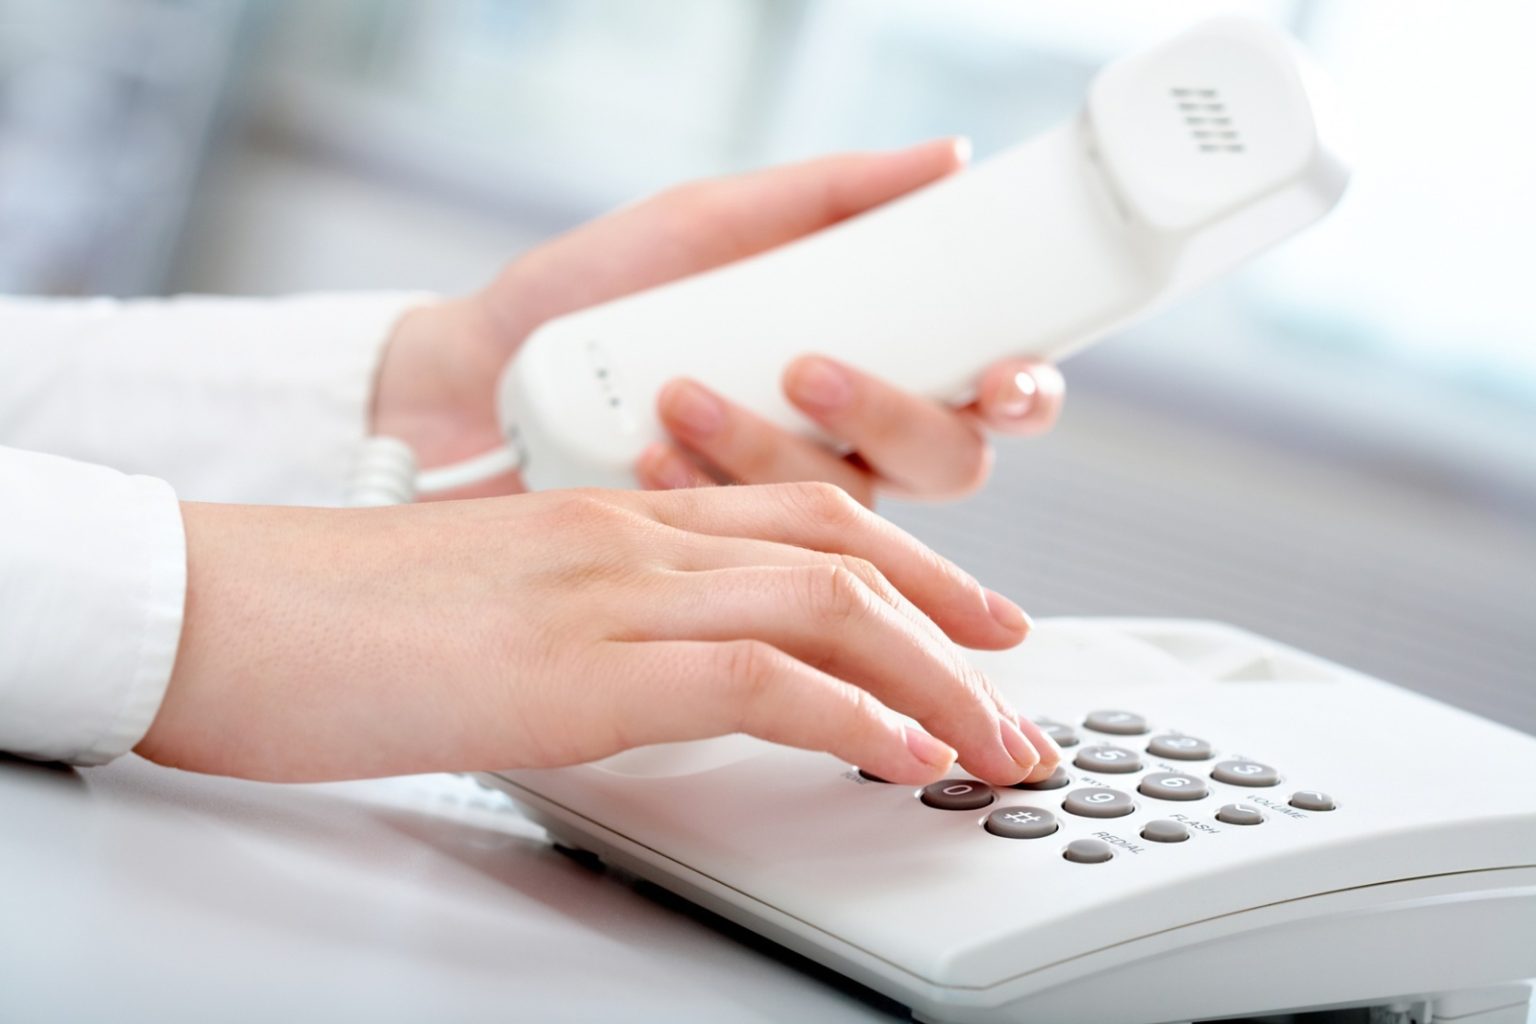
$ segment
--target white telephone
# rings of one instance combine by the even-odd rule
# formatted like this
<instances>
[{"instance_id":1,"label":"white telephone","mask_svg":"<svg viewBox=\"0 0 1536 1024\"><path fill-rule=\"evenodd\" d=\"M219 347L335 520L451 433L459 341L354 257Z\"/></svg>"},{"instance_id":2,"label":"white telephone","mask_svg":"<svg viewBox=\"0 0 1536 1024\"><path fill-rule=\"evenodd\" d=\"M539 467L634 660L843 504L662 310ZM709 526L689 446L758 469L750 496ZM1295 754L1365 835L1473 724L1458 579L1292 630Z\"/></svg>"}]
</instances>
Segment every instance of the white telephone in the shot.
<instances>
[{"instance_id":1,"label":"white telephone","mask_svg":"<svg viewBox=\"0 0 1536 1024\"><path fill-rule=\"evenodd\" d=\"M1245 632L1209 623L1144 620L1046 620L1018 650L976 658L1017 705L1047 720L1067 759L1056 779L1026 787L992 787L958 773L925 789L881 783L826 755L779 747L741 736L634 750L588 766L487 774L482 781L510 793L560 842L675 892L902 1002L922 1021L1058 1024L1155 1024L1343 1007L1375 1007L1372 1022L1526 1024L1529 988L1511 982L1536 975L1536 739Z\"/></svg>"},{"instance_id":2,"label":"white telephone","mask_svg":"<svg viewBox=\"0 0 1536 1024\"><path fill-rule=\"evenodd\" d=\"M811 350L832 354L908 390L946 401L964 401L984 367L1005 356L1028 354L1058 359L1194 289L1323 216L1341 197L1347 178L1333 112L1317 78L1287 36L1262 22L1228 17L1207 22L1099 72L1078 118L975 167L804 239L715 270L549 321L527 340L501 378L499 405L502 424L532 487L634 486L632 467L646 445L665 436L654 409L664 383L687 373L783 427L808 433L810 424L781 396L780 374L793 357Z\"/></svg>"}]
</instances>

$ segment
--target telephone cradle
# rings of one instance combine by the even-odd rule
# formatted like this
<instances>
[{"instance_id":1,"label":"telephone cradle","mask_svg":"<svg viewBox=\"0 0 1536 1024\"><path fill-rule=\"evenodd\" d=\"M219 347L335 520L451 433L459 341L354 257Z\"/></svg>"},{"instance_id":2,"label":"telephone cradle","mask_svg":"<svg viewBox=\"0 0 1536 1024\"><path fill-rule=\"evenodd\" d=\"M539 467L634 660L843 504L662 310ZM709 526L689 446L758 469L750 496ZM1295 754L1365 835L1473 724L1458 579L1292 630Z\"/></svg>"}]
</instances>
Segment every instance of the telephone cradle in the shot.
<instances>
[{"instance_id":1,"label":"telephone cradle","mask_svg":"<svg viewBox=\"0 0 1536 1024\"><path fill-rule=\"evenodd\" d=\"M587 766L483 774L480 781L508 793L559 842L672 892L907 1006L917 1021L1154 1024L1354 1008L1374 1024L1444 1021L1525 1024L1536 968L1536 738L1236 628L1207 622L1127 619L1045 619L1017 650L972 656L1017 706L1046 727L1062 748L1062 767L1050 780L1025 787L991 787L956 770L927 788L888 784L828 755L781 747L741 735L636 749Z\"/></svg>"}]
</instances>

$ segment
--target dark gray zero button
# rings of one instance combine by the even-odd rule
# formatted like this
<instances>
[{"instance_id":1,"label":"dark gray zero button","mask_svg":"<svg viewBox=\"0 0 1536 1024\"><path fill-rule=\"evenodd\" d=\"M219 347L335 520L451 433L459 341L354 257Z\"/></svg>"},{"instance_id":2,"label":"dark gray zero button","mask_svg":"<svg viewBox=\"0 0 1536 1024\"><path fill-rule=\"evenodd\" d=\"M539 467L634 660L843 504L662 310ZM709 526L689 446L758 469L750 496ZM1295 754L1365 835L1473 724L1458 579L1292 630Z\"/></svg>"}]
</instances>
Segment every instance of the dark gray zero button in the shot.
<instances>
[{"instance_id":1,"label":"dark gray zero button","mask_svg":"<svg viewBox=\"0 0 1536 1024\"><path fill-rule=\"evenodd\" d=\"M1143 716L1123 710L1099 710L1088 713L1083 724L1086 728L1101 732L1117 735L1139 735L1148 732L1148 724Z\"/></svg>"},{"instance_id":2,"label":"dark gray zero button","mask_svg":"<svg viewBox=\"0 0 1536 1024\"><path fill-rule=\"evenodd\" d=\"M1142 769L1142 761L1136 752L1125 748L1104 744L1083 747L1077 754L1073 762L1080 769L1105 773L1130 773Z\"/></svg>"},{"instance_id":3,"label":"dark gray zero button","mask_svg":"<svg viewBox=\"0 0 1536 1024\"><path fill-rule=\"evenodd\" d=\"M1070 780L1064 768L1058 766L1050 776L1043 780L1032 782L1022 782L1014 784L1012 788L1021 790L1038 791L1053 790L1066 786Z\"/></svg>"},{"instance_id":4,"label":"dark gray zero button","mask_svg":"<svg viewBox=\"0 0 1536 1024\"><path fill-rule=\"evenodd\" d=\"M1265 819L1264 815L1258 808L1248 804L1229 804L1221 807L1216 816L1217 820L1234 825L1256 825L1262 823Z\"/></svg>"},{"instance_id":5,"label":"dark gray zero button","mask_svg":"<svg viewBox=\"0 0 1536 1024\"><path fill-rule=\"evenodd\" d=\"M1280 774L1272 767L1258 762L1234 760L1220 762L1212 769L1211 777L1217 781L1229 784L1251 787L1264 787L1276 785L1280 780Z\"/></svg>"},{"instance_id":6,"label":"dark gray zero button","mask_svg":"<svg viewBox=\"0 0 1536 1024\"><path fill-rule=\"evenodd\" d=\"M1130 814L1136 805L1129 795L1120 791L1103 787L1088 787L1076 790L1067 795L1063 803L1064 810L1075 815L1094 818L1111 818Z\"/></svg>"},{"instance_id":7,"label":"dark gray zero button","mask_svg":"<svg viewBox=\"0 0 1536 1024\"><path fill-rule=\"evenodd\" d=\"M1322 812L1335 810L1337 806L1334 800L1328 794L1317 791L1298 791L1292 795L1289 801L1290 805L1299 809Z\"/></svg>"},{"instance_id":8,"label":"dark gray zero button","mask_svg":"<svg viewBox=\"0 0 1536 1024\"><path fill-rule=\"evenodd\" d=\"M1113 856L1113 850L1107 843L1096 839L1077 839L1068 844L1063 853L1065 859L1079 863L1101 863L1111 860Z\"/></svg>"},{"instance_id":9,"label":"dark gray zero button","mask_svg":"<svg viewBox=\"0 0 1536 1024\"><path fill-rule=\"evenodd\" d=\"M924 804L938 809L951 810L977 810L993 802L994 794L990 787L983 783L969 780L946 779L928 785L922 790L921 799Z\"/></svg>"},{"instance_id":10,"label":"dark gray zero button","mask_svg":"<svg viewBox=\"0 0 1536 1024\"><path fill-rule=\"evenodd\" d=\"M1160 772L1147 775L1138 786L1138 791L1144 795L1158 799L1171 800L1197 800L1209 795L1209 789L1204 780L1192 775L1172 772Z\"/></svg>"},{"instance_id":11,"label":"dark gray zero button","mask_svg":"<svg viewBox=\"0 0 1536 1024\"><path fill-rule=\"evenodd\" d=\"M884 783L888 784L888 780L878 776L864 769L860 768L857 773L863 778L871 782Z\"/></svg>"},{"instance_id":12,"label":"dark gray zero button","mask_svg":"<svg viewBox=\"0 0 1536 1024\"><path fill-rule=\"evenodd\" d=\"M1147 823L1141 833L1142 837L1150 841L1165 843L1175 843L1187 840L1190 836L1189 829L1182 823L1166 819L1158 819Z\"/></svg>"},{"instance_id":13,"label":"dark gray zero button","mask_svg":"<svg viewBox=\"0 0 1536 1024\"><path fill-rule=\"evenodd\" d=\"M1080 741L1075 729L1068 725L1049 719L1036 718L1033 722L1061 748L1076 746Z\"/></svg>"},{"instance_id":14,"label":"dark gray zero button","mask_svg":"<svg viewBox=\"0 0 1536 1024\"><path fill-rule=\"evenodd\" d=\"M1000 808L991 812L985 823L986 830L994 835L1015 839L1034 839L1046 837L1056 832L1059 826L1053 814L1045 809L1023 806Z\"/></svg>"},{"instance_id":15,"label":"dark gray zero button","mask_svg":"<svg viewBox=\"0 0 1536 1024\"><path fill-rule=\"evenodd\" d=\"M1179 760L1205 760L1214 755L1213 747L1208 741L1195 737L1176 734L1161 734L1148 741L1147 752L1156 757Z\"/></svg>"}]
</instances>

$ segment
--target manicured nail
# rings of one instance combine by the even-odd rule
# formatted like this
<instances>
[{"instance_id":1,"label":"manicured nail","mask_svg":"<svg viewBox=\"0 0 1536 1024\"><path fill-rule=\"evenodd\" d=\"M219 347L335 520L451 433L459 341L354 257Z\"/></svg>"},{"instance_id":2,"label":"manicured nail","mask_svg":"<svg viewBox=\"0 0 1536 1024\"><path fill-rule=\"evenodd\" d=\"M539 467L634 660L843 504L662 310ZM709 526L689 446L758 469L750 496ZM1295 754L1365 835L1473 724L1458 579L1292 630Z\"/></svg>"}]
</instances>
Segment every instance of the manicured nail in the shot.
<instances>
[{"instance_id":1,"label":"manicured nail","mask_svg":"<svg viewBox=\"0 0 1536 1024\"><path fill-rule=\"evenodd\" d=\"M843 408L852 400L852 386L848 375L834 363L818 357L809 357L799 361L786 383L791 396L800 404L819 411L830 412Z\"/></svg>"},{"instance_id":2,"label":"manicured nail","mask_svg":"<svg viewBox=\"0 0 1536 1024\"><path fill-rule=\"evenodd\" d=\"M1032 627L1032 622L1028 615L1017 605L999 593L988 589L985 593L986 604L995 621L1009 631L1017 633L1027 633Z\"/></svg>"},{"instance_id":3,"label":"manicured nail","mask_svg":"<svg viewBox=\"0 0 1536 1024\"><path fill-rule=\"evenodd\" d=\"M640 461L642 472L661 487L667 489L680 489L692 487L696 482L695 475L691 467L669 447L658 443L650 446L643 452Z\"/></svg>"},{"instance_id":4,"label":"manicured nail","mask_svg":"<svg viewBox=\"0 0 1536 1024\"><path fill-rule=\"evenodd\" d=\"M973 142L968 136L956 136L951 141L955 157L961 164L969 164L973 154Z\"/></svg>"},{"instance_id":5,"label":"manicured nail","mask_svg":"<svg viewBox=\"0 0 1536 1024\"><path fill-rule=\"evenodd\" d=\"M999 722L1003 745L1008 755L1018 766L1023 771L1027 773L1034 771L1041 759L1037 751L1016 724L1007 717L1000 717Z\"/></svg>"},{"instance_id":6,"label":"manicured nail","mask_svg":"<svg viewBox=\"0 0 1536 1024\"><path fill-rule=\"evenodd\" d=\"M920 729L912 726L906 726L904 730L906 746L911 754L923 764L946 771L952 766L957 756L955 751L946 744Z\"/></svg>"},{"instance_id":7,"label":"manicured nail","mask_svg":"<svg viewBox=\"0 0 1536 1024\"><path fill-rule=\"evenodd\" d=\"M668 421L689 434L702 437L716 433L724 426L726 414L723 404L716 398L700 386L690 381L678 380L667 384L661 395L661 406Z\"/></svg>"},{"instance_id":8,"label":"manicured nail","mask_svg":"<svg viewBox=\"0 0 1536 1024\"><path fill-rule=\"evenodd\" d=\"M1020 371L1000 384L994 397L995 406L1005 416L1011 419L1022 419L1028 415L1033 407L1038 390L1038 385L1033 376L1026 371Z\"/></svg>"}]
</instances>

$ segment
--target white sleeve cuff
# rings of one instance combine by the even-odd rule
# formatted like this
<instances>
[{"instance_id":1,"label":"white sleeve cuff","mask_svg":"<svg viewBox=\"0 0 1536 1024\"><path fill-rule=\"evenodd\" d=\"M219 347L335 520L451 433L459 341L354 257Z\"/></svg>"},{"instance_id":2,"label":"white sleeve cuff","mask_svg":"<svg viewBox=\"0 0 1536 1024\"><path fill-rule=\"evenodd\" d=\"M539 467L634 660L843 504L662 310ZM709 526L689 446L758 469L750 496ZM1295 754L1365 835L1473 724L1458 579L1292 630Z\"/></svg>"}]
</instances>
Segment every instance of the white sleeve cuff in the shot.
<instances>
[{"instance_id":1,"label":"white sleeve cuff","mask_svg":"<svg viewBox=\"0 0 1536 1024\"><path fill-rule=\"evenodd\" d=\"M179 646L186 582L185 536L177 497L166 482L49 456L0 448L0 617L6 642L0 646L0 749L31 758L100 765L132 749L146 733L163 700Z\"/></svg>"},{"instance_id":2,"label":"white sleeve cuff","mask_svg":"<svg viewBox=\"0 0 1536 1024\"><path fill-rule=\"evenodd\" d=\"M64 301L0 299L0 440L19 448L47 452L166 480L183 500L271 504L341 505L364 440L380 357L396 323L406 310L433 301L424 293L319 293L276 299L186 297L171 299Z\"/></svg>"}]
</instances>

